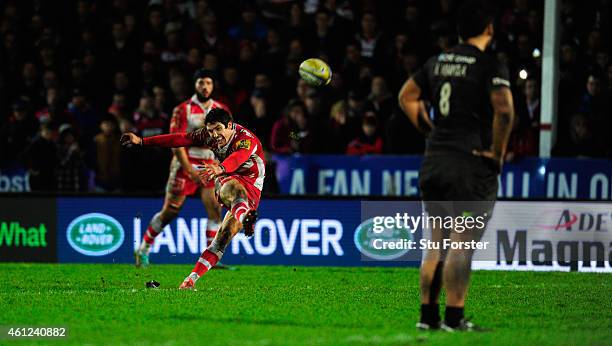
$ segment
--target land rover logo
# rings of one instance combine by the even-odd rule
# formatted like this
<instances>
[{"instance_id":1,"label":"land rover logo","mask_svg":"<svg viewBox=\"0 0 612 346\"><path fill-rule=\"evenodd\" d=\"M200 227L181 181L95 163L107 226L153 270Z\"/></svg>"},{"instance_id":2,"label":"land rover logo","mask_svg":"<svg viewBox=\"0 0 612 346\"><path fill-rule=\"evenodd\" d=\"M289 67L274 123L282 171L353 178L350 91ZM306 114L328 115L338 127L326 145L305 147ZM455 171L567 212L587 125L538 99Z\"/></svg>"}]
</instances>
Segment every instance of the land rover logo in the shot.
<instances>
[{"instance_id":1,"label":"land rover logo","mask_svg":"<svg viewBox=\"0 0 612 346\"><path fill-rule=\"evenodd\" d=\"M122 244L124 240L124 230L120 223L112 217L101 213L89 213L78 217L71 222L67 229L67 240L74 250L82 254L90 256L101 256L109 254L117 250Z\"/></svg>"},{"instance_id":2,"label":"land rover logo","mask_svg":"<svg viewBox=\"0 0 612 346\"><path fill-rule=\"evenodd\" d=\"M399 228L388 228L378 234L373 231L373 217L361 223L356 229L354 235L354 242L359 251L364 255L373 259L380 260L391 260L399 258L406 254L410 250L406 249L378 249L374 247L374 240L381 239L385 241L397 241L403 239L412 240L412 234L409 229Z\"/></svg>"}]
</instances>

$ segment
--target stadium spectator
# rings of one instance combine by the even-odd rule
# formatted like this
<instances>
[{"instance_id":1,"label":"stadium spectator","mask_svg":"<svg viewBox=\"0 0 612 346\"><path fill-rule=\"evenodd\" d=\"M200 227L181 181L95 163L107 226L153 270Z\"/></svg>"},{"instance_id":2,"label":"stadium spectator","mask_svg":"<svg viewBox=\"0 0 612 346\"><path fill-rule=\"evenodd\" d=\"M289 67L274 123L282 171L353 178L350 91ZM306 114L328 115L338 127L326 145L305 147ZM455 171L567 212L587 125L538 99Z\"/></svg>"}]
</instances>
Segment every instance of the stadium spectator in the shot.
<instances>
[{"instance_id":1,"label":"stadium spectator","mask_svg":"<svg viewBox=\"0 0 612 346\"><path fill-rule=\"evenodd\" d=\"M357 132L356 129L355 123L348 120L348 106L346 100L341 100L334 103L331 108L329 122L327 125L327 132L325 138L325 147L323 152L328 153L336 153L344 151Z\"/></svg>"},{"instance_id":2,"label":"stadium spectator","mask_svg":"<svg viewBox=\"0 0 612 346\"><path fill-rule=\"evenodd\" d=\"M366 109L366 95L364 91L360 88L351 90L348 94L348 109L347 113L349 118L356 121L360 122Z\"/></svg>"},{"instance_id":3,"label":"stadium spectator","mask_svg":"<svg viewBox=\"0 0 612 346\"><path fill-rule=\"evenodd\" d=\"M390 93L387 88L387 84L382 76L376 76L372 79L371 84L370 94L368 97L368 103L367 108L375 112L378 119L384 123L390 117L395 103L395 99Z\"/></svg>"},{"instance_id":4,"label":"stadium spectator","mask_svg":"<svg viewBox=\"0 0 612 346\"><path fill-rule=\"evenodd\" d=\"M107 111L109 114L113 115L118 123L122 119L129 119L127 103L126 99L126 95L121 93L115 93L112 98L112 102Z\"/></svg>"},{"instance_id":5,"label":"stadium spectator","mask_svg":"<svg viewBox=\"0 0 612 346\"><path fill-rule=\"evenodd\" d=\"M378 125L376 117L373 112L369 112L364 117L362 123L361 131L360 135L349 143L345 152L349 155L356 155L379 154L383 153L383 143L382 139L378 134Z\"/></svg>"},{"instance_id":6,"label":"stadium spectator","mask_svg":"<svg viewBox=\"0 0 612 346\"><path fill-rule=\"evenodd\" d=\"M304 80L300 79L297 82L295 91L295 95L301 102L305 102L308 91L312 89L312 87L307 84Z\"/></svg>"},{"instance_id":7,"label":"stadium spectator","mask_svg":"<svg viewBox=\"0 0 612 346\"><path fill-rule=\"evenodd\" d=\"M239 46L238 65L237 63L239 80L241 78L247 81L252 81L254 77L256 71L258 67L258 62L255 57L256 51L256 44L252 41L246 40L242 40Z\"/></svg>"},{"instance_id":8,"label":"stadium spectator","mask_svg":"<svg viewBox=\"0 0 612 346\"><path fill-rule=\"evenodd\" d=\"M112 43L107 48L104 53L106 55L105 60L105 65L109 66L112 70L116 70L121 69L127 71L134 71L137 65L137 62L140 56L136 48L139 47L128 36L124 21L116 20L111 25Z\"/></svg>"},{"instance_id":9,"label":"stadium spectator","mask_svg":"<svg viewBox=\"0 0 612 346\"><path fill-rule=\"evenodd\" d=\"M88 83L85 77L85 70L82 61L78 60L79 59L75 59L71 61L70 74L69 86L73 89L82 89L87 90L88 86Z\"/></svg>"},{"instance_id":10,"label":"stadium spectator","mask_svg":"<svg viewBox=\"0 0 612 346\"><path fill-rule=\"evenodd\" d=\"M22 74L22 82L20 88L19 94L25 96L32 102L36 105L39 101L39 97L38 93L40 88L38 74L38 70L35 64L31 62L27 62L23 65Z\"/></svg>"},{"instance_id":11,"label":"stadium spectator","mask_svg":"<svg viewBox=\"0 0 612 346\"><path fill-rule=\"evenodd\" d=\"M279 114L284 104L280 98L275 96L280 93L279 86L274 84L269 74L265 71L259 70L255 75L253 82L253 90L257 89L261 90L264 95L266 99L266 107L268 111L268 114ZM270 122L269 127L271 128L272 124ZM266 137L267 142L268 137Z\"/></svg>"},{"instance_id":12,"label":"stadium spectator","mask_svg":"<svg viewBox=\"0 0 612 346\"><path fill-rule=\"evenodd\" d=\"M309 89L305 95L304 104L306 108L307 112L311 120L316 121L320 120L324 117L322 115L323 109L323 101L320 94L316 89Z\"/></svg>"},{"instance_id":13,"label":"stadium spectator","mask_svg":"<svg viewBox=\"0 0 612 346\"><path fill-rule=\"evenodd\" d=\"M34 138L33 142L27 147L21 155L21 159L29 175L29 184L32 191L55 191L57 184L56 174L57 163L57 146L54 139L55 136L54 131L50 123L42 123L40 127L38 135Z\"/></svg>"},{"instance_id":14,"label":"stadium spectator","mask_svg":"<svg viewBox=\"0 0 612 346\"><path fill-rule=\"evenodd\" d=\"M240 17L241 21L229 29L229 36L237 40L253 40L257 41L262 40L265 38L267 27L258 18L256 8L252 4L245 2L242 8Z\"/></svg>"},{"instance_id":15,"label":"stadium spectator","mask_svg":"<svg viewBox=\"0 0 612 346\"><path fill-rule=\"evenodd\" d=\"M263 49L261 49L260 60L262 65L262 69L269 73L274 81L280 81L282 77L282 70L277 67L284 65L286 52L284 47L282 45L281 34L277 29L272 28L267 31L265 44Z\"/></svg>"},{"instance_id":16,"label":"stadium spectator","mask_svg":"<svg viewBox=\"0 0 612 346\"><path fill-rule=\"evenodd\" d=\"M268 105L268 95L266 90L262 88L255 88L248 100L244 102L236 116L236 121L248 128L259 138L261 138L262 144L265 148L269 148L269 142L271 126L273 120L270 116L270 109Z\"/></svg>"},{"instance_id":17,"label":"stadium spectator","mask_svg":"<svg viewBox=\"0 0 612 346\"><path fill-rule=\"evenodd\" d=\"M215 52L220 56L224 58L230 58L235 55L235 49L234 42L228 37L227 33L221 32L218 27L218 22L217 18L213 13L209 13L199 19L198 22L199 26L189 33L190 46L195 47L200 47L204 50L210 52Z\"/></svg>"},{"instance_id":18,"label":"stadium spectator","mask_svg":"<svg viewBox=\"0 0 612 346\"><path fill-rule=\"evenodd\" d=\"M202 67L209 70L214 72L217 75L219 75L219 61L218 56L214 53L209 51L209 52L204 53L202 64Z\"/></svg>"},{"instance_id":19,"label":"stadium spectator","mask_svg":"<svg viewBox=\"0 0 612 346\"><path fill-rule=\"evenodd\" d=\"M240 85L238 69L235 65L228 65L223 70L223 76L222 87L217 96L220 101L228 106L233 115L238 111L240 103L241 105L248 97L248 92Z\"/></svg>"},{"instance_id":20,"label":"stadium spectator","mask_svg":"<svg viewBox=\"0 0 612 346\"><path fill-rule=\"evenodd\" d=\"M62 121L52 117L51 110L61 107L60 94L59 96L60 89L56 87L50 87L46 89L45 95L45 99L46 103L43 108L38 110L35 115L40 123L47 123L53 121ZM58 112L54 112L53 116L54 115L58 115ZM62 124L57 124L58 126Z\"/></svg>"},{"instance_id":21,"label":"stadium spectator","mask_svg":"<svg viewBox=\"0 0 612 346\"><path fill-rule=\"evenodd\" d=\"M168 131L169 122L169 118L167 114L159 111L155 106L155 102L152 94L147 91L145 91L141 97L139 105L133 115L133 123L139 135L145 137L163 134Z\"/></svg>"},{"instance_id":22,"label":"stadium spectator","mask_svg":"<svg viewBox=\"0 0 612 346\"><path fill-rule=\"evenodd\" d=\"M155 106L156 110L161 113L169 114L172 108L168 105L166 94L166 90L163 86L159 85L155 85L152 89L153 90Z\"/></svg>"},{"instance_id":23,"label":"stadium spectator","mask_svg":"<svg viewBox=\"0 0 612 346\"><path fill-rule=\"evenodd\" d=\"M39 118L39 124L50 124L52 128L56 129L65 124L73 126L77 126L76 125L73 118L62 105L53 105L46 109L45 115Z\"/></svg>"},{"instance_id":24,"label":"stadium spectator","mask_svg":"<svg viewBox=\"0 0 612 346\"><path fill-rule=\"evenodd\" d=\"M358 86L361 78L361 73L363 65L361 54L361 47L359 43L355 42L349 42L345 47L345 57L343 62L340 68L340 71L344 79L346 85L354 86Z\"/></svg>"},{"instance_id":25,"label":"stadium spectator","mask_svg":"<svg viewBox=\"0 0 612 346\"><path fill-rule=\"evenodd\" d=\"M601 93L601 80L599 76L593 73L588 75L586 83L586 91L583 96L580 105L578 109L579 112L597 117L598 116L607 109L605 102L606 102Z\"/></svg>"},{"instance_id":26,"label":"stadium spectator","mask_svg":"<svg viewBox=\"0 0 612 346\"><path fill-rule=\"evenodd\" d=\"M162 46L163 42L165 41L164 36L164 21L163 12L161 6L157 5L150 5L147 10L147 22L145 26L143 35L146 39L151 41L154 45L158 47Z\"/></svg>"},{"instance_id":27,"label":"stadium spectator","mask_svg":"<svg viewBox=\"0 0 612 346\"><path fill-rule=\"evenodd\" d=\"M185 76L181 72L177 70L171 71L169 73L170 77L170 81L169 83L172 94L168 101L170 104L177 105L181 103L183 99L184 100L190 97L189 90Z\"/></svg>"},{"instance_id":28,"label":"stadium spectator","mask_svg":"<svg viewBox=\"0 0 612 346\"><path fill-rule=\"evenodd\" d=\"M315 27L308 39L311 50L316 57L323 54L329 57L329 61L333 64L337 63L341 56L342 52L341 50L342 46L337 43L343 42L342 32L332 24L332 17L329 11L325 9L320 9L315 13L314 18Z\"/></svg>"},{"instance_id":29,"label":"stadium spectator","mask_svg":"<svg viewBox=\"0 0 612 346\"><path fill-rule=\"evenodd\" d=\"M280 119L274 123L271 134L270 144L272 151L279 154L300 153L310 153L312 146L312 139L308 127L308 116L306 108L303 102L297 99L293 99L288 104L286 108L285 115Z\"/></svg>"},{"instance_id":30,"label":"stadium spectator","mask_svg":"<svg viewBox=\"0 0 612 346\"><path fill-rule=\"evenodd\" d=\"M127 105L131 107L134 105L134 101L136 94L127 72L123 70L119 70L114 73L113 84L113 93L115 94L119 93L120 94L125 94L126 98Z\"/></svg>"},{"instance_id":31,"label":"stadium spectator","mask_svg":"<svg viewBox=\"0 0 612 346\"><path fill-rule=\"evenodd\" d=\"M38 122L36 118L30 114L29 105L23 101L19 101L13 104L12 111L12 115L7 122L0 129L0 167L5 167L15 162L18 156L29 144L38 131Z\"/></svg>"},{"instance_id":32,"label":"stadium spectator","mask_svg":"<svg viewBox=\"0 0 612 346\"><path fill-rule=\"evenodd\" d=\"M79 132L79 135L85 139L89 138L91 139L97 133L99 121L98 115L91 106L82 90L76 88L72 93L72 99L68 107L68 112L71 118L73 118Z\"/></svg>"},{"instance_id":33,"label":"stadium spectator","mask_svg":"<svg viewBox=\"0 0 612 346\"><path fill-rule=\"evenodd\" d=\"M159 71L156 67L155 62L150 60L143 60L141 64L141 74L140 85L139 90L152 90L160 81ZM196 49L193 49L198 53L200 52Z\"/></svg>"},{"instance_id":34,"label":"stadium spectator","mask_svg":"<svg viewBox=\"0 0 612 346\"><path fill-rule=\"evenodd\" d=\"M288 28L288 33L290 37L299 37L305 34L307 27L307 19L305 14L303 8L299 2L294 2L291 6L289 12Z\"/></svg>"},{"instance_id":35,"label":"stadium spectator","mask_svg":"<svg viewBox=\"0 0 612 346\"><path fill-rule=\"evenodd\" d=\"M100 133L95 136L94 140L96 148L96 162L95 175L96 190L101 191L115 191L119 186L121 174L121 147L119 141L119 135L115 121L106 119L102 121L100 125Z\"/></svg>"},{"instance_id":36,"label":"stadium spectator","mask_svg":"<svg viewBox=\"0 0 612 346\"><path fill-rule=\"evenodd\" d=\"M510 161L518 157L531 156L538 156L539 152L540 109L539 86L537 80L532 78L525 81L522 94L516 98L517 101L515 107L517 116L515 119L515 126L509 144L509 149L506 159Z\"/></svg>"},{"instance_id":37,"label":"stadium spectator","mask_svg":"<svg viewBox=\"0 0 612 346\"><path fill-rule=\"evenodd\" d=\"M553 155L558 156L592 158L603 157L606 151L601 142L594 134L595 130L593 121L588 115L577 113L570 118L570 131L569 136L561 138L553 150Z\"/></svg>"},{"instance_id":38,"label":"stadium spectator","mask_svg":"<svg viewBox=\"0 0 612 346\"><path fill-rule=\"evenodd\" d=\"M180 30L179 26L173 23L168 23L165 30L165 48L162 49L160 57L161 62L170 65L174 65L183 62L186 58L186 54L182 48L182 45L180 41Z\"/></svg>"},{"instance_id":39,"label":"stadium spectator","mask_svg":"<svg viewBox=\"0 0 612 346\"><path fill-rule=\"evenodd\" d=\"M54 70L50 70L43 71L42 86L43 89L47 89L53 87L60 87L60 85L57 72Z\"/></svg>"},{"instance_id":40,"label":"stadium spectator","mask_svg":"<svg viewBox=\"0 0 612 346\"><path fill-rule=\"evenodd\" d=\"M57 188L60 191L86 191L88 188L87 175L85 161L85 153L81 148L79 144L77 135L70 125L64 125L59 129L58 150Z\"/></svg>"},{"instance_id":41,"label":"stadium spectator","mask_svg":"<svg viewBox=\"0 0 612 346\"><path fill-rule=\"evenodd\" d=\"M361 30L354 38L359 42L360 46L361 57L365 58L368 62L375 63L381 62L383 55L383 51L385 48L383 45L383 36L378 27L378 21L374 13L367 12L362 15L360 26Z\"/></svg>"}]
</instances>

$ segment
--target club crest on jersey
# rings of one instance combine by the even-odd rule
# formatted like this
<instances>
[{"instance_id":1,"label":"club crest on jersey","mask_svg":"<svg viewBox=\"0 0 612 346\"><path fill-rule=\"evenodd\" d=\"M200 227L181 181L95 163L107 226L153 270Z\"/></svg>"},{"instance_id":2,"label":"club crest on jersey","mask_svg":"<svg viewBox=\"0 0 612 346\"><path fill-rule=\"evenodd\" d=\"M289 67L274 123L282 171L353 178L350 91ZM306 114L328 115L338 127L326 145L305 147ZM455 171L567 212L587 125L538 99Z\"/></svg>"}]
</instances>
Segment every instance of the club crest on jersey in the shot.
<instances>
[{"instance_id":1,"label":"club crest on jersey","mask_svg":"<svg viewBox=\"0 0 612 346\"><path fill-rule=\"evenodd\" d=\"M242 140L239 140L236 144L236 149L250 149L251 143L251 141L246 139Z\"/></svg>"}]
</instances>

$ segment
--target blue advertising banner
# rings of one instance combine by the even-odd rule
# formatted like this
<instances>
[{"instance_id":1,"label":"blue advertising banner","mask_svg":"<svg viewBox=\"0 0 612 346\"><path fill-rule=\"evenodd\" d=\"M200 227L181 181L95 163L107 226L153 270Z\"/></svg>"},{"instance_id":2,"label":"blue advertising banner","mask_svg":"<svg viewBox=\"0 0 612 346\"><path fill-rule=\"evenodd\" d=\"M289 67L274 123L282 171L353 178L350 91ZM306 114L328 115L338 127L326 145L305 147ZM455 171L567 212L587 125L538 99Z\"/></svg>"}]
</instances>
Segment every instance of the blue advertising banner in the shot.
<instances>
[{"instance_id":1,"label":"blue advertising banner","mask_svg":"<svg viewBox=\"0 0 612 346\"><path fill-rule=\"evenodd\" d=\"M471 246L477 250L474 256L474 268L512 270L545 270L610 272L612 268L611 202L542 201L498 201L488 225L482 224L482 214L464 213L443 217L425 214L419 201L385 201L264 199L259 207L260 217L253 237L248 238L239 233L227 247L222 261L227 264L333 266L418 266L423 250L431 248L439 249L428 230L437 221L439 226L460 232L486 226L483 238L473 244L460 241L455 246ZM57 260L61 263L133 263L132 253L139 245L149 220L161 206L163 200L156 198L143 198L68 197L57 199L57 228L48 223L49 241L57 240ZM154 264L176 263L193 264L206 246L207 221L201 201L189 198L179 216L157 237L151 253L151 259ZM22 219L19 224L32 225L34 220ZM27 231L35 235L45 233L34 229ZM7 225L0 234L11 233ZM11 220L19 213L10 212ZM437 202L440 207L449 202Z\"/></svg>"},{"instance_id":2,"label":"blue advertising banner","mask_svg":"<svg viewBox=\"0 0 612 346\"><path fill-rule=\"evenodd\" d=\"M0 170L0 192L30 192L29 178L29 173L23 168L19 167L13 167L9 168Z\"/></svg>"},{"instance_id":3,"label":"blue advertising banner","mask_svg":"<svg viewBox=\"0 0 612 346\"><path fill-rule=\"evenodd\" d=\"M304 155L297 156L273 155L277 165L276 171L281 193L295 195L311 194L345 196L419 196L418 173L421 160L421 156L364 156ZM526 158L514 163L506 164L500 178L498 197L502 198L563 199L577 199L608 200L612 199L612 162L608 160L576 159L555 158L551 159Z\"/></svg>"},{"instance_id":4,"label":"blue advertising banner","mask_svg":"<svg viewBox=\"0 0 612 346\"><path fill-rule=\"evenodd\" d=\"M263 199L259 208L260 217L253 237L247 238L241 233L237 235L227 248L222 261L227 264L309 265L318 266L366 266L411 265L405 262L364 261L362 254L367 252L368 240L359 221L373 216L362 214L361 201L307 200L269 200ZM162 206L162 198L68 198L57 199L58 259L60 263L72 262L83 263L133 263L133 251L138 247L150 219ZM157 238L150 257L153 263L194 263L206 246L206 228L207 220L201 201L188 198L180 214ZM420 259L420 252L414 252L411 258ZM413 213L420 214L420 208Z\"/></svg>"}]
</instances>

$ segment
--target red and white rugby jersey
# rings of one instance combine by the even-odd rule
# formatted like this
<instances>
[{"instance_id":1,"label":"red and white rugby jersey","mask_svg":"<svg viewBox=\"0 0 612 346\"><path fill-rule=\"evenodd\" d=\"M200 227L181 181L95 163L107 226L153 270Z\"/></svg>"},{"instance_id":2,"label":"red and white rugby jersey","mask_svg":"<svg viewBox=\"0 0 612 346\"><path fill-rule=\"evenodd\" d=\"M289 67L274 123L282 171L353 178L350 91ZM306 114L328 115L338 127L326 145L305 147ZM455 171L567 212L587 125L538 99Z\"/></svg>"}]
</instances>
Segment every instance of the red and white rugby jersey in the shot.
<instances>
[{"instance_id":1,"label":"red and white rugby jersey","mask_svg":"<svg viewBox=\"0 0 612 346\"><path fill-rule=\"evenodd\" d=\"M265 160L264 151L260 141L252 132L240 125L233 123L232 125L234 132L227 144L220 148L211 149L220 161L227 175L237 175L260 191L263 189L263 184L265 177ZM170 147L182 147L205 146L209 148L214 147L213 139L208 136L205 126L198 129L198 130L186 133L174 133L143 138L142 145L147 146Z\"/></svg>"},{"instance_id":2,"label":"red and white rugby jersey","mask_svg":"<svg viewBox=\"0 0 612 346\"><path fill-rule=\"evenodd\" d=\"M233 126L235 131L233 136L223 148L212 149L221 162L227 173L232 173L243 177L246 181L254 186L259 190L262 190L265 177L265 157L263 148L259 139L250 131L241 125L234 123Z\"/></svg>"}]
</instances>

